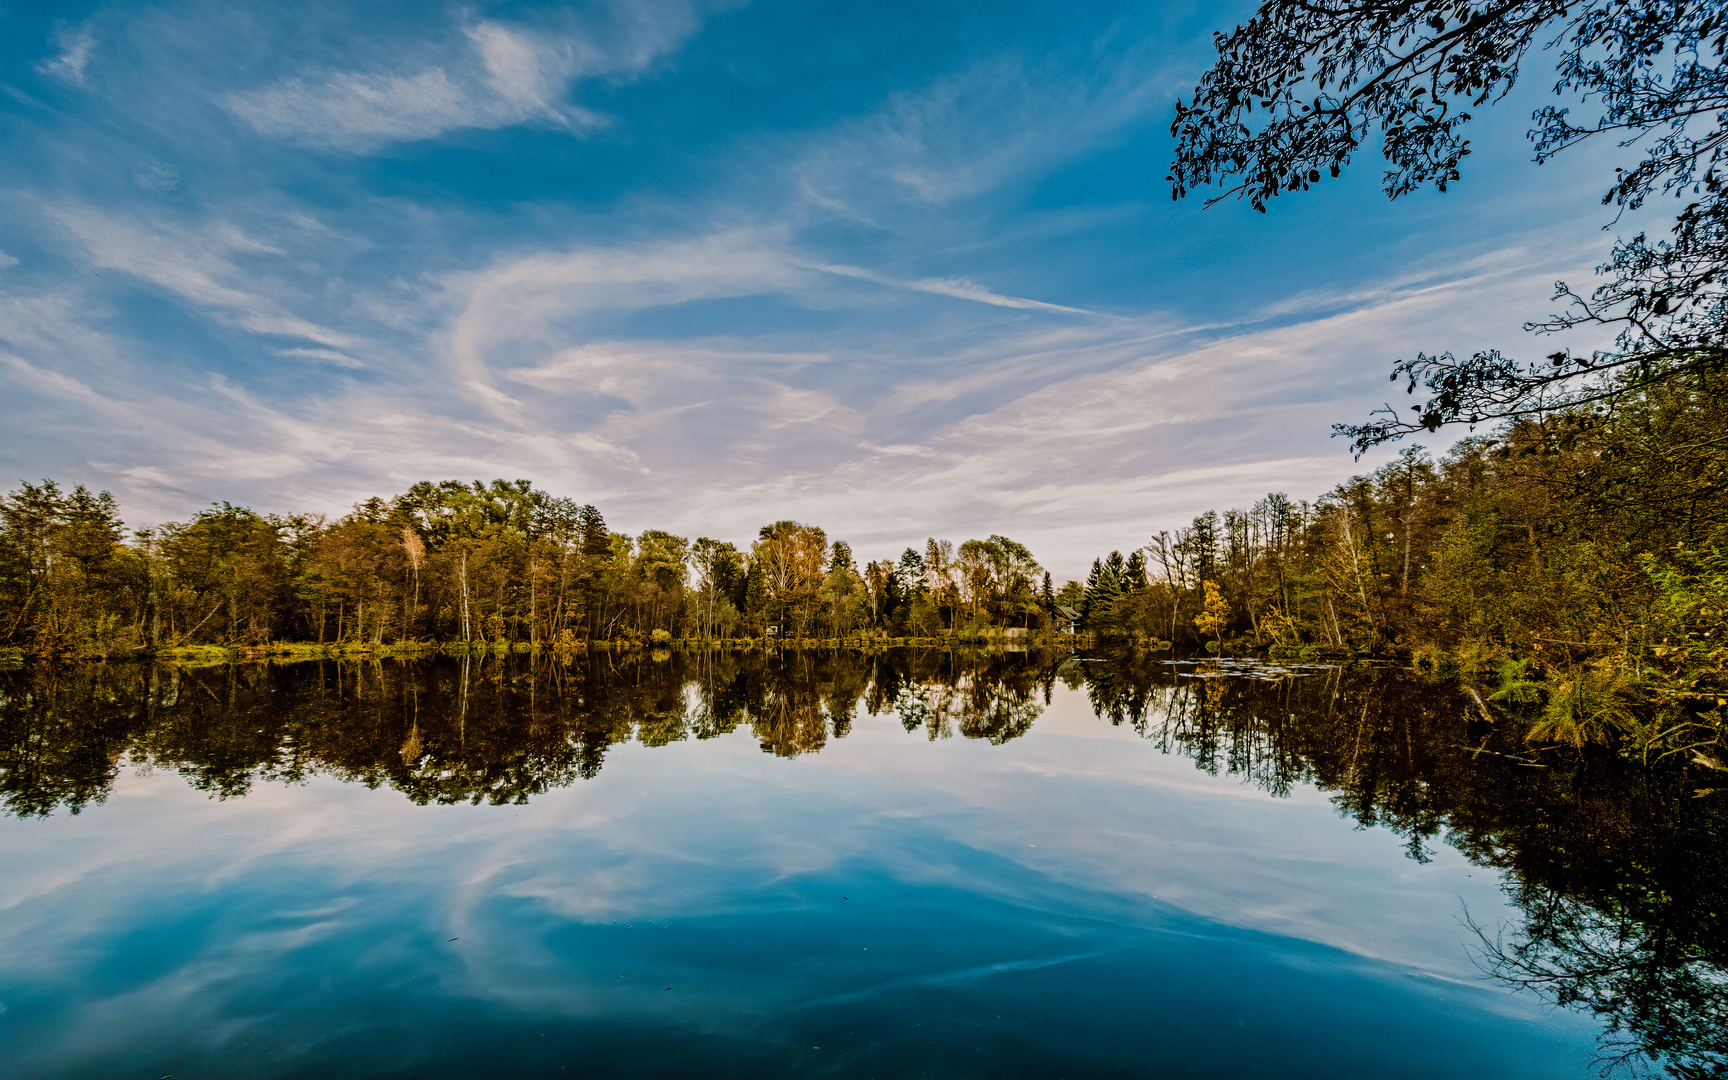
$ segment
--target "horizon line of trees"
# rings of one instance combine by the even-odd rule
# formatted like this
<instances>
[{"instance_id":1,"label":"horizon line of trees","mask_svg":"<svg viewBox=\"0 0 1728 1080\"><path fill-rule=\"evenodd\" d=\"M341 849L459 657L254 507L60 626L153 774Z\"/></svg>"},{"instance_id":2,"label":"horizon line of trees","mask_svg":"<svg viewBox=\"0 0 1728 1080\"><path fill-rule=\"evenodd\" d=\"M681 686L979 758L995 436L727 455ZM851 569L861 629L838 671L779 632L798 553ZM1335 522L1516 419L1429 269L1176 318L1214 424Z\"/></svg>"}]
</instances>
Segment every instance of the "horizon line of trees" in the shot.
<instances>
[{"instance_id":1,"label":"horizon line of trees","mask_svg":"<svg viewBox=\"0 0 1728 1080\"><path fill-rule=\"evenodd\" d=\"M128 531L111 494L47 481L23 483L0 502L0 645L44 657L121 656L195 644L267 645L273 642L523 641L551 645L592 640L666 638L932 636L1000 627L1039 630L1055 626L1050 576L1023 545L1001 535L955 543L933 538L895 560L857 564L849 545L814 525L786 519L763 526L750 546L651 529L635 536L612 531L598 508L537 489L528 480L420 482L393 498L370 497L344 516L264 514L223 501L184 521Z\"/></svg>"},{"instance_id":2,"label":"horizon line of trees","mask_svg":"<svg viewBox=\"0 0 1728 1080\"><path fill-rule=\"evenodd\" d=\"M1503 708L1546 708L1565 723L1551 735L1584 742L1629 724L1703 724L1719 736L1728 683L1728 389L1721 375L1632 389L1611 402L1565 410L1462 441L1437 461L1419 446L1309 502L1273 492L1248 508L1206 513L1127 552L1113 551L1059 590L1027 547L1000 534L957 544L933 538L897 559L857 563L849 545L814 525L785 519L763 526L750 546L650 529L634 536L610 530L599 510L518 481L417 483L394 498L370 498L342 517L264 514L222 502L184 521L127 532L112 496L42 480L0 498L0 645L44 657L121 656L198 643L520 641L554 646L596 640L907 637L1077 630L1104 637L1248 647L1509 660L1494 692Z\"/></svg>"}]
</instances>

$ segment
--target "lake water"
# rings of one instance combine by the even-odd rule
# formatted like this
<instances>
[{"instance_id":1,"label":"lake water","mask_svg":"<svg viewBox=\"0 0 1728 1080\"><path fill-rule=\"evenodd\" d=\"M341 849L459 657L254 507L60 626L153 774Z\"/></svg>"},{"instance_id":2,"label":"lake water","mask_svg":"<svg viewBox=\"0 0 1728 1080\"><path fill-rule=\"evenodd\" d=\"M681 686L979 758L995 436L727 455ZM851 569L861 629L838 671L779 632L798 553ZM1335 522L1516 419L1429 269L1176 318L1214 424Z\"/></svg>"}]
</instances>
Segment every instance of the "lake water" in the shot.
<instances>
[{"instance_id":1,"label":"lake water","mask_svg":"<svg viewBox=\"0 0 1728 1080\"><path fill-rule=\"evenodd\" d=\"M1725 794L1605 756L1534 758L1513 733L1472 720L1456 688L1384 670L1210 669L1149 658L926 653L638 654L175 669L131 664L0 675L0 1077L546 1077L569 1076L1100 1077L1588 1077L1603 1067L1706 1077L1728 1063L1723 924Z\"/></svg>"}]
</instances>

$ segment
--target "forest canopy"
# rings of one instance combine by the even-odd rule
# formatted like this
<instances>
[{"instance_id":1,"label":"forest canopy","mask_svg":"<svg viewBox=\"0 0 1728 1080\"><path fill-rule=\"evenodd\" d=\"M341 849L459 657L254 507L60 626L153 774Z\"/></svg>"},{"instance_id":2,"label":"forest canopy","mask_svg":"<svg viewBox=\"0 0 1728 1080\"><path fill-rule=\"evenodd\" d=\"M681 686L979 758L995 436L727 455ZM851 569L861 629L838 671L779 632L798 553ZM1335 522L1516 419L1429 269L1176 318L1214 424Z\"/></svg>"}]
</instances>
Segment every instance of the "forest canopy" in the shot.
<instances>
[{"instance_id":1,"label":"forest canopy","mask_svg":"<svg viewBox=\"0 0 1728 1080\"><path fill-rule=\"evenodd\" d=\"M769 523L748 545L651 529L633 536L611 530L597 507L550 494L525 480L419 482L397 496L368 498L343 517L267 514L221 502L184 521L128 531L110 494L27 481L0 502L0 596L6 601L0 643L42 656L111 656L203 643L265 645L271 642L523 641L547 645L595 640L747 636L842 637L870 630L927 636L992 626L1034 629L1047 625L1048 576L1024 546L1002 535L955 545L933 539L899 559L857 566L848 544L809 524L788 520Z\"/></svg>"}]
</instances>

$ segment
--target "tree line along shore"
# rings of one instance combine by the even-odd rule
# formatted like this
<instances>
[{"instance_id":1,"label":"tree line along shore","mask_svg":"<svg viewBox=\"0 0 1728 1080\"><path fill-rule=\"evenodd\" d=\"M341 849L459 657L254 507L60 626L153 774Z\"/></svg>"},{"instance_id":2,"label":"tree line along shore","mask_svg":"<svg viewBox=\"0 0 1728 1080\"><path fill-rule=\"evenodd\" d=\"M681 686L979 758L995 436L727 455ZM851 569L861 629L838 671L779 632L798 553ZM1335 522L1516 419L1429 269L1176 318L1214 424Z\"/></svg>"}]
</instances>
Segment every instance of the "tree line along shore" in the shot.
<instances>
[{"instance_id":1,"label":"tree line along shore","mask_svg":"<svg viewBox=\"0 0 1728 1080\"><path fill-rule=\"evenodd\" d=\"M1309 502L1277 494L1098 556L1085 580L1056 583L1027 547L1001 534L958 543L933 538L893 559L858 563L849 545L814 525L785 519L764 526L748 545L651 529L634 536L611 530L599 510L519 481L417 483L398 496L370 498L342 517L268 514L222 502L183 521L128 530L111 495L26 481L0 501L0 646L13 656L55 660L141 656L340 655L472 650L809 643L845 647L1084 640L1150 646L1398 658L1435 673L1459 672L1481 684L1485 711L1526 714L1542 739L1709 757L1720 748L1728 688L1728 562L1720 548L1728 518L1728 396L1715 378L1626 393L1609 405L1572 409L1459 442L1439 460L1417 447Z\"/></svg>"},{"instance_id":2,"label":"tree line along shore","mask_svg":"<svg viewBox=\"0 0 1728 1080\"><path fill-rule=\"evenodd\" d=\"M656 660L669 651L715 650L740 653L755 650L839 650L874 653L897 648L1002 651L1083 649L1100 643L1096 635L1063 631L1017 636L986 628L974 632L925 637L864 633L843 637L672 637L668 630L654 630L646 638L629 634L613 639L586 640L569 638L546 642L515 640L434 641L428 640L311 642L275 641L259 644L212 644L171 646L137 651L132 657L167 661L184 668L244 662L292 662L314 660L360 660L415 659L439 656L482 658L529 654L566 658L578 653L648 649ZM29 658L20 648L0 652L0 667L10 660L19 665ZM1171 643L1144 639L1127 643L1168 651Z\"/></svg>"}]
</instances>

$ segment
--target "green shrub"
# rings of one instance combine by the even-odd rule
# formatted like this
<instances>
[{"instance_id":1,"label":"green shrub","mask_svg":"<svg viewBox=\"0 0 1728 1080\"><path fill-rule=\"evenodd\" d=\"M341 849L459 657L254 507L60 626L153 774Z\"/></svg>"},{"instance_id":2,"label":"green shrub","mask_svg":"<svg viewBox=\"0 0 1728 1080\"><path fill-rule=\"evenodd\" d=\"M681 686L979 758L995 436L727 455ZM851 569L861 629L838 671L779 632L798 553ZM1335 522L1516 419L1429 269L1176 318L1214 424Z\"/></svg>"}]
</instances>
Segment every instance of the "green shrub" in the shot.
<instances>
[{"instance_id":1,"label":"green shrub","mask_svg":"<svg viewBox=\"0 0 1728 1080\"><path fill-rule=\"evenodd\" d=\"M1543 704L1547 696L1547 688L1533 677L1532 664L1530 660L1506 660L1499 665L1496 672L1497 688L1487 699L1511 710L1523 710Z\"/></svg>"},{"instance_id":2,"label":"green shrub","mask_svg":"<svg viewBox=\"0 0 1728 1080\"><path fill-rule=\"evenodd\" d=\"M1547 701L1540 718L1527 733L1527 742L1561 744L1577 748L1593 743L1604 744L1613 742L1619 732L1636 729L1635 702L1632 695L1633 680L1621 667L1614 665L1582 669L1554 679L1547 693Z\"/></svg>"}]
</instances>

